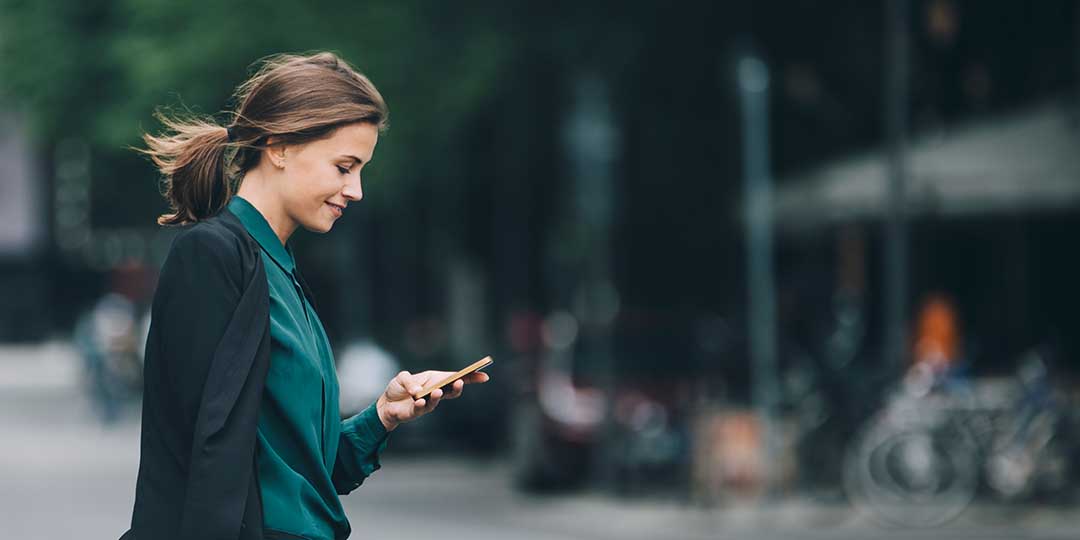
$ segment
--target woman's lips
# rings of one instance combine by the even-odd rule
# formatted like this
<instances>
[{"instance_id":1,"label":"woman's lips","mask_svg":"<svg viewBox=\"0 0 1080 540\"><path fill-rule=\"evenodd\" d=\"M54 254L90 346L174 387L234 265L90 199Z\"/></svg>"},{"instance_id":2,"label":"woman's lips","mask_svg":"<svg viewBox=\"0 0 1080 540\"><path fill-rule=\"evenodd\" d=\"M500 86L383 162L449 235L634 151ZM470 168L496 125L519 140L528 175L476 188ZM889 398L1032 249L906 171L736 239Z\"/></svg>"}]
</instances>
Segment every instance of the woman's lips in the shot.
<instances>
[{"instance_id":1,"label":"woman's lips","mask_svg":"<svg viewBox=\"0 0 1080 540\"><path fill-rule=\"evenodd\" d=\"M341 216L343 212L343 208L334 204L330 203L325 203L332 208L336 215Z\"/></svg>"}]
</instances>

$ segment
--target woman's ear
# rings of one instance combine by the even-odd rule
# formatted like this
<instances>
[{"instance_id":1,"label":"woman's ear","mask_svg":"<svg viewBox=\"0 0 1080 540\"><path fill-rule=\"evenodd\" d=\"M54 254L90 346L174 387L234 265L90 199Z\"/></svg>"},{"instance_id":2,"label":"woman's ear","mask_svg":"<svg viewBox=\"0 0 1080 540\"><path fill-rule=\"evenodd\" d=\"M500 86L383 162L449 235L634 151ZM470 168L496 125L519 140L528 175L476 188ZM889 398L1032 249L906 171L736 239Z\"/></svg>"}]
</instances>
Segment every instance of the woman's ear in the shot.
<instances>
[{"instance_id":1,"label":"woman's ear","mask_svg":"<svg viewBox=\"0 0 1080 540\"><path fill-rule=\"evenodd\" d=\"M265 151L272 164L273 165L278 168L284 168L285 160L286 145L281 143L281 139L276 136L271 136L267 138Z\"/></svg>"}]
</instances>

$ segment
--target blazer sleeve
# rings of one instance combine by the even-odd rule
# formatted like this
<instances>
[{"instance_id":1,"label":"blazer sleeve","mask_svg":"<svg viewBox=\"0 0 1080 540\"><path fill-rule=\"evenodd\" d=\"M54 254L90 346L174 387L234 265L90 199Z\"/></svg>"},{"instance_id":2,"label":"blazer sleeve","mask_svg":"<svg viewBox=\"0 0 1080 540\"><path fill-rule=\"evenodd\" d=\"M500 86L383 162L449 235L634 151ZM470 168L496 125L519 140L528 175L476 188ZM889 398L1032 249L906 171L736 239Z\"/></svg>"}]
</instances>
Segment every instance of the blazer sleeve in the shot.
<instances>
[{"instance_id":1,"label":"blazer sleeve","mask_svg":"<svg viewBox=\"0 0 1080 540\"><path fill-rule=\"evenodd\" d=\"M192 228L177 237L171 249L169 257L162 269L159 289L166 293L157 315L161 320L158 325L161 338L162 366L167 380L171 382L178 417L188 441L193 432L214 352L222 338L240 299L241 263L226 239L209 229Z\"/></svg>"},{"instance_id":2,"label":"blazer sleeve","mask_svg":"<svg viewBox=\"0 0 1080 540\"><path fill-rule=\"evenodd\" d=\"M338 494L346 495L361 485L366 478L381 467L379 459L380 454L386 447L388 440L388 433L378 416L374 402L363 411L343 421L336 460L332 476L332 480Z\"/></svg>"},{"instance_id":3,"label":"blazer sleeve","mask_svg":"<svg viewBox=\"0 0 1080 540\"><path fill-rule=\"evenodd\" d=\"M195 227L179 236L173 246L165 280L169 289L160 314L164 317L160 349L168 379L172 384L179 419L190 446L182 451L187 455L188 467L178 538L238 539L252 482L258 410L265 378L265 365L252 370L258 356L269 356L268 341L263 338L269 323L266 279L256 279L260 266L257 256L253 262L245 259L235 239L216 229Z\"/></svg>"}]
</instances>

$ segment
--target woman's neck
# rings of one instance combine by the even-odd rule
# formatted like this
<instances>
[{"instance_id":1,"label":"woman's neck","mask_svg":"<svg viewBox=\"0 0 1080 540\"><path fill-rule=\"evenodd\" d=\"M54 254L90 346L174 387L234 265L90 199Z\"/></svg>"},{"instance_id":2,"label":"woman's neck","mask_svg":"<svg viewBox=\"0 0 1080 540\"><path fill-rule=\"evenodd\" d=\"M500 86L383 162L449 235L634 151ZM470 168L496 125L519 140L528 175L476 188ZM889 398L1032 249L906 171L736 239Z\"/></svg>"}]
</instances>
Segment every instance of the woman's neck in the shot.
<instances>
[{"instance_id":1,"label":"woman's neck","mask_svg":"<svg viewBox=\"0 0 1080 540\"><path fill-rule=\"evenodd\" d=\"M259 211L284 246L291 235L297 227L295 221L290 218L284 209L279 196L267 188L268 182L253 171L249 171L244 177L236 194L246 200Z\"/></svg>"}]
</instances>

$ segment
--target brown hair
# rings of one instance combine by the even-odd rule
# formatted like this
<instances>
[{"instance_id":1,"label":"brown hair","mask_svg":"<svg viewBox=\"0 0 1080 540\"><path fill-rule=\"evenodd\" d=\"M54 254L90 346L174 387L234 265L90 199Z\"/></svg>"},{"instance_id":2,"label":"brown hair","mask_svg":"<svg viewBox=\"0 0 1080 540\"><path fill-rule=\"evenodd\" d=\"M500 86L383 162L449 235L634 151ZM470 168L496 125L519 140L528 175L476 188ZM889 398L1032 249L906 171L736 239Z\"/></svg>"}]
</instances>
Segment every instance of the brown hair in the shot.
<instances>
[{"instance_id":1,"label":"brown hair","mask_svg":"<svg viewBox=\"0 0 1080 540\"><path fill-rule=\"evenodd\" d=\"M257 165L269 137L273 136L283 144L302 144L326 137L342 126L360 122L374 124L381 132L388 126L388 109L380 93L366 77L334 53L320 52L306 55L282 54L269 56L253 64L254 74L236 88L233 98L235 109L227 112L231 120L224 127L213 119L194 116L172 117L159 109L153 114L164 125L166 132L160 135L143 134L148 149L134 149L149 156L163 175L162 194L169 203L172 213L161 215L156 222L164 226L189 224L213 215L223 208L236 191L236 182L249 170Z\"/></svg>"}]
</instances>

